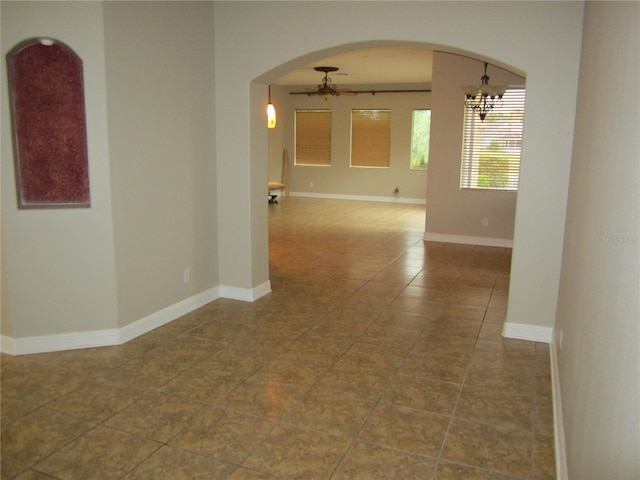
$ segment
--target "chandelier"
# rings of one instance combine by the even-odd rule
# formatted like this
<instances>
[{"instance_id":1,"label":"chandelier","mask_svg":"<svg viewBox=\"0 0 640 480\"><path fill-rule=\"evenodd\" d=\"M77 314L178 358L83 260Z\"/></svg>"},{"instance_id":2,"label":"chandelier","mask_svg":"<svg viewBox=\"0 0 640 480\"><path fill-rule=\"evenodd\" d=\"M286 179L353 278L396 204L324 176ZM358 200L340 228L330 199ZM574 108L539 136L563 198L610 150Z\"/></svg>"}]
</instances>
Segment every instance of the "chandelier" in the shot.
<instances>
[{"instance_id":1,"label":"chandelier","mask_svg":"<svg viewBox=\"0 0 640 480\"><path fill-rule=\"evenodd\" d=\"M463 86L462 88L466 96L465 105L468 108L477 112L482 122L488 113L496 107L502 106L502 99L508 86L504 85L489 85L489 76L487 76L487 69L488 63L484 62L484 74L481 78L481 85Z\"/></svg>"},{"instance_id":2,"label":"chandelier","mask_svg":"<svg viewBox=\"0 0 640 480\"><path fill-rule=\"evenodd\" d=\"M336 71L337 68L330 67L326 67L325 76L322 80L322 84L317 84L317 95L327 100L331 96L335 96L337 91L337 85L333 84L331 78L327 76L329 71Z\"/></svg>"}]
</instances>

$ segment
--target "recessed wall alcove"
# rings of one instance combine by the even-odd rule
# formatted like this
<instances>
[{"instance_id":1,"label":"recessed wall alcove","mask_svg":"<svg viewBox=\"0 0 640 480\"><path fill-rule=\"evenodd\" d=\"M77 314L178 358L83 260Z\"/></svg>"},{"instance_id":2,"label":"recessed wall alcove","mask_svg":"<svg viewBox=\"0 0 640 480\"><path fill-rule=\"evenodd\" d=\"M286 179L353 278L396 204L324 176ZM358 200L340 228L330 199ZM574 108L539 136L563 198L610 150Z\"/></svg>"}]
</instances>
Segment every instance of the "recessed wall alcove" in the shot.
<instances>
[{"instance_id":1,"label":"recessed wall alcove","mask_svg":"<svg viewBox=\"0 0 640 480\"><path fill-rule=\"evenodd\" d=\"M33 38L17 44L7 55L13 133L15 168L18 208L34 208L90 207L90 197L83 73L83 63L79 56L63 42L47 38Z\"/></svg>"}]
</instances>

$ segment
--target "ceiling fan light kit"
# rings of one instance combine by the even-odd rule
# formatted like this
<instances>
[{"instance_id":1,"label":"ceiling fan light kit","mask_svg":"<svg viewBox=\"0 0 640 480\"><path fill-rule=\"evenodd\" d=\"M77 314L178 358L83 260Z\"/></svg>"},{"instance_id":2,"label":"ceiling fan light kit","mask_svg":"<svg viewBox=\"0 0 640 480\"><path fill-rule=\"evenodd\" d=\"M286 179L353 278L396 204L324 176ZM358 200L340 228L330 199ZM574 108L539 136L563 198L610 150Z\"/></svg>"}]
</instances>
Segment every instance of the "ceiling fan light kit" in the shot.
<instances>
[{"instance_id":1,"label":"ceiling fan light kit","mask_svg":"<svg viewBox=\"0 0 640 480\"><path fill-rule=\"evenodd\" d=\"M465 106L477 112L482 122L491 110L502 105L502 99L508 87L507 85L493 85L489 84L489 77L487 73L488 62L484 62L484 74L481 78L481 85L477 85L463 86L462 89L466 97Z\"/></svg>"},{"instance_id":2,"label":"ceiling fan light kit","mask_svg":"<svg viewBox=\"0 0 640 480\"><path fill-rule=\"evenodd\" d=\"M325 99L325 102L330 96L349 95L356 95L351 90L347 89L339 89L334 83L333 85L331 78L327 76L331 72L335 72L339 70L337 67L323 66L319 66L314 68L314 70L325 73L322 83L317 85L317 91L315 94Z\"/></svg>"}]
</instances>

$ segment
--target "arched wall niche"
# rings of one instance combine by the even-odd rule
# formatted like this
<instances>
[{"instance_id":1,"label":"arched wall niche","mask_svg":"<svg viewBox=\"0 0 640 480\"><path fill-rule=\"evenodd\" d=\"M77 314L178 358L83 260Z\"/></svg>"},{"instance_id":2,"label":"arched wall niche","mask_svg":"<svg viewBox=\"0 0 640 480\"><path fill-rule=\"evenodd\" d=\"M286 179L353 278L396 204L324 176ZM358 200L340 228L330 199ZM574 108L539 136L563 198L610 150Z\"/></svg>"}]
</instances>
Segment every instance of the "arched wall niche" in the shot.
<instances>
[{"instance_id":1,"label":"arched wall niche","mask_svg":"<svg viewBox=\"0 0 640 480\"><path fill-rule=\"evenodd\" d=\"M38 37L25 40L16 45L7 55L7 64L12 124L18 208L31 208L90 207L90 201L87 136L84 92L83 62L76 52L63 42L52 38Z\"/></svg>"}]
</instances>

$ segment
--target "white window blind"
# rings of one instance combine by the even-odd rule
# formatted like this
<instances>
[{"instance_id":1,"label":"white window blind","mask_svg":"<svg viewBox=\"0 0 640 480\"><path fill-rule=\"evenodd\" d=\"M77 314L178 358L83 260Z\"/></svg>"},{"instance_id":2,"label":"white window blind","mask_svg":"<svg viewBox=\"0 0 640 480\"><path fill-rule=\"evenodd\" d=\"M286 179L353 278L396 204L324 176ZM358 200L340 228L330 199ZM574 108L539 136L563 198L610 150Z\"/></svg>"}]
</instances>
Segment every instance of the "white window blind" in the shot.
<instances>
[{"instance_id":1,"label":"white window blind","mask_svg":"<svg viewBox=\"0 0 640 480\"><path fill-rule=\"evenodd\" d=\"M295 165L331 166L331 124L332 114L331 110L296 110L295 115Z\"/></svg>"},{"instance_id":2,"label":"white window blind","mask_svg":"<svg viewBox=\"0 0 640 480\"><path fill-rule=\"evenodd\" d=\"M525 90L521 88L509 88L502 99L503 104L489 112L484 121L481 121L477 112L465 108L460 184L460 189L484 189L517 191L518 186L525 100Z\"/></svg>"},{"instance_id":3,"label":"white window blind","mask_svg":"<svg viewBox=\"0 0 640 480\"><path fill-rule=\"evenodd\" d=\"M351 153L351 167L372 167L385 168L389 167L390 147L391 110L352 110Z\"/></svg>"}]
</instances>

